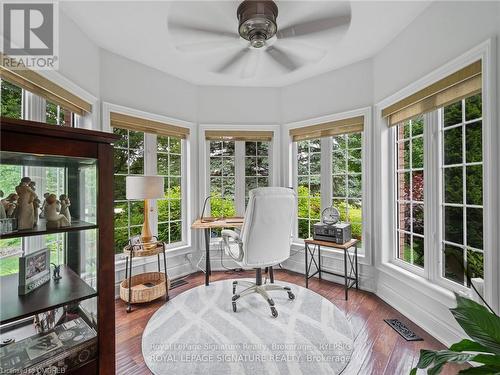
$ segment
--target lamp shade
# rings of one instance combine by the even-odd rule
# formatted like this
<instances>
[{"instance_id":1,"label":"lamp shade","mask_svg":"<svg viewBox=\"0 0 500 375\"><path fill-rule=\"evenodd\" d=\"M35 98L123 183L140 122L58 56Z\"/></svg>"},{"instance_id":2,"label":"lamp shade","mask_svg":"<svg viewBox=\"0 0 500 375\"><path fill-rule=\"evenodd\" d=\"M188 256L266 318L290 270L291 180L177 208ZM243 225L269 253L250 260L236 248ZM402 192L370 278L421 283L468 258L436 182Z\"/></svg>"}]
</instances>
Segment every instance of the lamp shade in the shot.
<instances>
[{"instance_id":1,"label":"lamp shade","mask_svg":"<svg viewBox=\"0 0 500 375\"><path fill-rule=\"evenodd\" d=\"M164 197L164 178L159 176L126 176L126 199L159 199Z\"/></svg>"}]
</instances>

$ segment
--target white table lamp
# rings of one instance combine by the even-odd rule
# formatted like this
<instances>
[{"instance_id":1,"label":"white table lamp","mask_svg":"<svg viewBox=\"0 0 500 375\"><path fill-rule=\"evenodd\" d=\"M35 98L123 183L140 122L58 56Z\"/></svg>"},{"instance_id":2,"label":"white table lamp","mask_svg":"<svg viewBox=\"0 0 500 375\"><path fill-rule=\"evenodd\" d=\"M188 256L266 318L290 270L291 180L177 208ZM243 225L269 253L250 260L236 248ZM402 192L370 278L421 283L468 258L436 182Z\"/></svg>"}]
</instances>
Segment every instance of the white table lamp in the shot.
<instances>
[{"instance_id":1,"label":"white table lamp","mask_svg":"<svg viewBox=\"0 0 500 375\"><path fill-rule=\"evenodd\" d=\"M126 176L126 199L137 200L144 199L144 221L141 234L141 242L146 243L151 242L153 236L149 224L149 199L159 199L164 198L164 178L159 176Z\"/></svg>"}]
</instances>

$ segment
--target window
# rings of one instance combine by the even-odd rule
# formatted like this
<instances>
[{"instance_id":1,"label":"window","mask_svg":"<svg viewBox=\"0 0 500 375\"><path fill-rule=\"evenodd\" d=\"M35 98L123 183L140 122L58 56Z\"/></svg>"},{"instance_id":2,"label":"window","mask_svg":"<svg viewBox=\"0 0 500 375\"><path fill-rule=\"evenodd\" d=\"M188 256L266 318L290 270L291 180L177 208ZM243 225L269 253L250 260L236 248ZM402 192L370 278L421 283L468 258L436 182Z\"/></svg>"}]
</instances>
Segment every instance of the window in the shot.
<instances>
[{"instance_id":1,"label":"window","mask_svg":"<svg viewBox=\"0 0 500 375\"><path fill-rule=\"evenodd\" d=\"M1 88L1 116L19 119L23 117L22 89L4 80L0 80Z\"/></svg>"},{"instance_id":2,"label":"window","mask_svg":"<svg viewBox=\"0 0 500 375\"><path fill-rule=\"evenodd\" d=\"M210 193L211 197L210 201L211 215L217 217L226 217L236 215L235 196L235 141L210 141L210 153L209 157L210 169Z\"/></svg>"},{"instance_id":3,"label":"window","mask_svg":"<svg viewBox=\"0 0 500 375\"><path fill-rule=\"evenodd\" d=\"M181 139L173 137L161 136L157 136L157 174L164 176L165 199L157 200L158 208L158 230L159 238L168 243L180 242L182 239L182 206L181 183L181 173L182 169L181 162L181 150L182 144Z\"/></svg>"},{"instance_id":4,"label":"window","mask_svg":"<svg viewBox=\"0 0 500 375\"><path fill-rule=\"evenodd\" d=\"M126 200L125 179L127 175L144 175L144 133L121 129L119 128L113 128L114 134L119 135L120 139L114 144L114 193L115 247L115 253L121 253L129 238L141 233L142 226L144 219L144 201Z\"/></svg>"},{"instance_id":5,"label":"window","mask_svg":"<svg viewBox=\"0 0 500 375\"><path fill-rule=\"evenodd\" d=\"M55 125L59 125L72 126L72 114L70 111L66 110L55 104L47 101L46 104L46 123Z\"/></svg>"},{"instance_id":6,"label":"window","mask_svg":"<svg viewBox=\"0 0 500 375\"><path fill-rule=\"evenodd\" d=\"M250 190L259 187L269 186L269 142L260 142L246 141L245 144L245 207L248 202Z\"/></svg>"},{"instance_id":7,"label":"window","mask_svg":"<svg viewBox=\"0 0 500 375\"><path fill-rule=\"evenodd\" d=\"M424 267L424 150L424 121L423 116L419 116L397 125L396 130L396 173L397 239L397 258L414 266Z\"/></svg>"},{"instance_id":8,"label":"window","mask_svg":"<svg viewBox=\"0 0 500 375\"><path fill-rule=\"evenodd\" d=\"M481 93L462 100L445 107L440 111L442 118L442 142L441 146L442 154L441 162L442 178L442 271L442 277L462 285L469 286L464 270L469 272L470 276L483 278L483 189L482 120L482 108Z\"/></svg>"},{"instance_id":9,"label":"window","mask_svg":"<svg viewBox=\"0 0 500 375\"><path fill-rule=\"evenodd\" d=\"M313 224L319 221L321 212L321 143L320 139L315 139L311 140L306 140L297 142L297 184L298 206L298 237L306 239L312 236L312 230Z\"/></svg>"},{"instance_id":10,"label":"window","mask_svg":"<svg viewBox=\"0 0 500 375\"><path fill-rule=\"evenodd\" d=\"M333 205L339 210L342 221L351 222L352 237L361 240L362 238L362 141L362 133L354 133L332 137L332 179ZM362 247L362 245L357 246Z\"/></svg>"}]
</instances>

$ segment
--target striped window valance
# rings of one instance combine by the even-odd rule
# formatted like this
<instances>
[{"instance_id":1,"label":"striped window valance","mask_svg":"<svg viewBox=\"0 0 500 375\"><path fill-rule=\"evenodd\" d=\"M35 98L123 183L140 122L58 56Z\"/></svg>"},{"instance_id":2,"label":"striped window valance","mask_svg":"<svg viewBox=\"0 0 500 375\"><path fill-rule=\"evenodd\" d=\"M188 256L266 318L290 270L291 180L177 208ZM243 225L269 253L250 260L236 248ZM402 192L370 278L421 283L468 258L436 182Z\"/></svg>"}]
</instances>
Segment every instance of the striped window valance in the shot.
<instances>
[{"instance_id":1,"label":"striped window valance","mask_svg":"<svg viewBox=\"0 0 500 375\"><path fill-rule=\"evenodd\" d=\"M218 130L205 130L205 136L206 140L212 140L235 141L271 141L273 137L273 131L240 131Z\"/></svg>"},{"instance_id":2,"label":"striped window valance","mask_svg":"<svg viewBox=\"0 0 500 375\"><path fill-rule=\"evenodd\" d=\"M110 112L110 119L111 127L156 134L160 135L180 138L185 139L190 133L189 128L182 127L161 122L146 119L114 112Z\"/></svg>"},{"instance_id":3,"label":"striped window valance","mask_svg":"<svg viewBox=\"0 0 500 375\"><path fill-rule=\"evenodd\" d=\"M388 125L392 126L418 115L429 112L480 92L482 88L482 62L479 60L434 83L399 101L387 107L382 110L382 116L388 119Z\"/></svg>"},{"instance_id":4,"label":"striped window valance","mask_svg":"<svg viewBox=\"0 0 500 375\"><path fill-rule=\"evenodd\" d=\"M364 128L364 115L355 117L332 121L320 124L290 129L289 133L294 142L303 140L327 137L353 133L362 132Z\"/></svg>"},{"instance_id":5,"label":"striped window valance","mask_svg":"<svg viewBox=\"0 0 500 375\"><path fill-rule=\"evenodd\" d=\"M92 112L92 105L79 97L32 70L28 69L13 69L18 66L16 60L0 53L0 75L1 79L9 82L45 99L70 111L82 116L86 113Z\"/></svg>"}]
</instances>

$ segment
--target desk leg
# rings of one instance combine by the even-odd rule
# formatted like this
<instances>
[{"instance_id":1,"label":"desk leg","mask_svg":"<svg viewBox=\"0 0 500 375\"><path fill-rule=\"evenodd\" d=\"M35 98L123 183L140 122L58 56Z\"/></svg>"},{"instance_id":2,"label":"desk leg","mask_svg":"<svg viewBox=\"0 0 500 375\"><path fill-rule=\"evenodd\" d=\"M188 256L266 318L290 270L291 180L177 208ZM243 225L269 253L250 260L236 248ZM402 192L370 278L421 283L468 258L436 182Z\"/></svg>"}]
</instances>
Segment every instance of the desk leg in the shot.
<instances>
[{"instance_id":1,"label":"desk leg","mask_svg":"<svg viewBox=\"0 0 500 375\"><path fill-rule=\"evenodd\" d=\"M271 265L269 268L269 273L270 283L274 283L274 279L273 268Z\"/></svg>"},{"instance_id":2,"label":"desk leg","mask_svg":"<svg viewBox=\"0 0 500 375\"><path fill-rule=\"evenodd\" d=\"M306 242L304 250L305 254L305 287L308 288L308 252L309 248L307 243Z\"/></svg>"},{"instance_id":3,"label":"desk leg","mask_svg":"<svg viewBox=\"0 0 500 375\"><path fill-rule=\"evenodd\" d=\"M359 286L358 271L358 255L357 242L355 245L355 269L356 285L356 289L359 290Z\"/></svg>"},{"instance_id":4,"label":"desk leg","mask_svg":"<svg viewBox=\"0 0 500 375\"><path fill-rule=\"evenodd\" d=\"M319 280L323 279L322 278L321 269L321 247L322 246L318 245L318 264Z\"/></svg>"},{"instance_id":5,"label":"desk leg","mask_svg":"<svg viewBox=\"0 0 500 375\"><path fill-rule=\"evenodd\" d=\"M206 254L206 258L205 279L205 285L208 286L211 272L210 259L210 233L211 229L207 228L205 230L205 238Z\"/></svg>"},{"instance_id":6,"label":"desk leg","mask_svg":"<svg viewBox=\"0 0 500 375\"><path fill-rule=\"evenodd\" d=\"M348 298L348 284L347 263L347 255L348 257L347 251L349 250L345 249L344 252L344 270L345 288L345 299L347 302Z\"/></svg>"},{"instance_id":7,"label":"desk leg","mask_svg":"<svg viewBox=\"0 0 500 375\"><path fill-rule=\"evenodd\" d=\"M128 296L127 313L131 312L132 309L131 304L131 287L132 269L133 254L131 251L129 265L130 267L128 273Z\"/></svg>"},{"instance_id":8,"label":"desk leg","mask_svg":"<svg viewBox=\"0 0 500 375\"><path fill-rule=\"evenodd\" d=\"M169 301L169 295L168 282L167 265L166 260L166 256L165 243L163 243L163 254L164 266L164 270L166 286L166 301Z\"/></svg>"}]
</instances>

